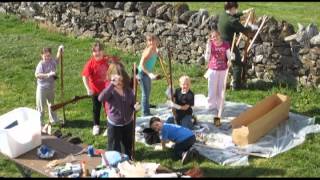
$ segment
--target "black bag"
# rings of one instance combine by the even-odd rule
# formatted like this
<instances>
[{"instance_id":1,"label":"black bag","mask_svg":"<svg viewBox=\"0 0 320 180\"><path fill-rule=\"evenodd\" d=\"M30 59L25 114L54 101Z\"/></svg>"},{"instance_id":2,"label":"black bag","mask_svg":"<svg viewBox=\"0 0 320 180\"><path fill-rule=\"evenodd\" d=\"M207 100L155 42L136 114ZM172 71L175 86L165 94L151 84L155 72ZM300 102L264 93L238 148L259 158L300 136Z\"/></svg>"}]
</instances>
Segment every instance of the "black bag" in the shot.
<instances>
[{"instance_id":1,"label":"black bag","mask_svg":"<svg viewBox=\"0 0 320 180\"><path fill-rule=\"evenodd\" d=\"M155 131L151 128L145 128L143 131L143 133L146 143L150 145L158 143L160 143L160 138L159 133Z\"/></svg>"}]
</instances>

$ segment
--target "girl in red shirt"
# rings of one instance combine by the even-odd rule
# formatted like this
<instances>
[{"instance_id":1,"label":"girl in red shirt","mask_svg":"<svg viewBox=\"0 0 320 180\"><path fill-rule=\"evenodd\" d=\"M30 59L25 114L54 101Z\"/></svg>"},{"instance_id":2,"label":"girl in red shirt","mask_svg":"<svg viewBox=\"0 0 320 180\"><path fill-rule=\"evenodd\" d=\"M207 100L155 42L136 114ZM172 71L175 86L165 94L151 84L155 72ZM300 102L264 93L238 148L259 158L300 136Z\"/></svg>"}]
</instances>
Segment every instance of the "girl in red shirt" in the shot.
<instances>
[{"instance_id":1,"label":"girl in red shirt","mask_svg":"<svg viewBox=\"0 0 320 180\"><path fill-rule=\"evenodd\" d=\"M109 81L106 79L107 73L109 66L109 62L113 60L117 60L117 58L111 57L104 55L102 43L101 45L98 41L92 46L92 56L86 63L82 72L83 80L84 85L87 91L87 94L92 96L93 108L92 110L93 114L93 135L98 135L100 130L100 114L102 103L106 111L107 107L106 109L107 104L104 104L99 101L98 100L98 96L102 91L103 89L109 85ZM106 132L102 135L106 136Z\"/></svg>"}]
</instances>

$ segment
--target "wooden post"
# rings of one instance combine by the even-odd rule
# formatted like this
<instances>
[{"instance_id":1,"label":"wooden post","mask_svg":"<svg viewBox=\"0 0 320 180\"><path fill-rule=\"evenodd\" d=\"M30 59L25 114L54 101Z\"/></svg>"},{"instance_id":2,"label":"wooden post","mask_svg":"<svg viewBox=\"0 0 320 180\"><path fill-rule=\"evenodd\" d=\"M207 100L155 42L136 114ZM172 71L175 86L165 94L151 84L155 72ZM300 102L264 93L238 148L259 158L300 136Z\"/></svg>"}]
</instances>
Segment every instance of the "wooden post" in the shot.
<instances>
[{"instance_id":1,"label":"wooden post","mask_svg":"<svg viewBox=\"0 0 320 180\"><path fill-rule=\"evenodd\" d=\"M64 83L63 76L64 78L64 73L63 68L64 70L63 63L63 52L64 51L60 50L60 64L61 62L60 71L61 71L60 73L61 91L61 98L63 102L64 99ZM62 127L65 123L65 118L66 120L65 111L64 105L62 109L63 111L63 118Z\"/></svg>"},{"instance_id":2,"label":"wooden post","mask_svg":"<svg viewBox=\"0 0 320 180\"><path fill-rule=\"evenodd\" d=\"M132 160L135 160L135 135L136 119L136 110L134 110L133 123L133 130L132 139L133 137L132 146ZM134 102L136 102L137 96L137 86L136 71L136 63L134 63L133 68L134 68L133 75L133 82L134 98Z\"/></svg>"}]
</instances>

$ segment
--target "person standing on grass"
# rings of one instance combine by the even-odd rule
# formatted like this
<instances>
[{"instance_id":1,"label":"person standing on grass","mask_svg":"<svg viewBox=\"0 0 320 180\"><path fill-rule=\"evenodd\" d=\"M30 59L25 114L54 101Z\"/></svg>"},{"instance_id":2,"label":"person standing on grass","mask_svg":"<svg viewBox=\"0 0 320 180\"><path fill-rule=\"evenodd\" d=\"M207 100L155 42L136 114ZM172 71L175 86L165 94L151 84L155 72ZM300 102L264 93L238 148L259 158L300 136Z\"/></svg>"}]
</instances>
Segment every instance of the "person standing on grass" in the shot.
<instances>
[{"instance_id":1,"label":"person standing on grass","mask_svg":"<svg viewBox=\"0 0 320 180\"><path fill-rule=\"evenodd\" d=\"M238 12L238 6L239 6L237 2L225 2L224 7L225 11L221 14L220 13L219 18L217 26L218 26L218 30L221 34L222 39L230 44L232 43L234 33L242 33L249 37L253 36L250 26L246 27L243 26L240 22L240 17L244 14L248 13L253 10L252 8L245 10L242 12ZM232 89L234 90L238 90L242 88L241 75L241 74L243 70L243 63L241 62L241 58L239 50L235 45L234 49L235 57L235 61L232 62L233 68L232 67L233 73L233 80Z\"/></svg>"},{"instance_id":2,"label":"person standing on grass","mask_svg":"<svg viewBox=\"0 0 320 180\"><path fill-rule=\"evenodd\" d=\"M106 102L108 103L107 130L108 144L107 148L109 151L114 150L122 153L121 148L122 143L124 147L124 153L130 157L132 157L133 131L133 119L134 111L141 109L138 103L136 104L133 90L130 86L130 80L129 76L125 70L124 66L120 63L112 63L109 68L107 73L107 77L110 82L109 86L102 91L98 97L99 102Z\"/></svg>"},{"instance_id":3,"label":"person standing on grass","mask_svg":"<svg viewBox=\"0 0 320 180\"><path fill-rule=\"evenodd\" d=\"M181 76L179 80L180 88L176 89L173 96L176 103L170 102L170 106L176 109L176 117L170 117L168 118L167 123L174 123L174 118L176 119L178 125L191 129L193 128L192 116L193 110L192 111L192 106L194 106L194 94L190 89L191 85L191 81L189 77L190 76Z\"/></svg>"},{"instance_id":4,"label":"person standing on grass","mask_svg":"<svg viewBox=\"0 0 320 180\"><path fill-rule=\"evenodd\" d=\"M183 164L187 163L190 159L196 157L194 156L198 155L196 149L192 147L195 142L196 142L196 138L193 132L189 129L176 124L167 123L163 122L160 118L156 117L152 117L150 120L149 125L153 130L160 133L161 139L162 151L166 148L165 144L170 141L174 142L175 143L174 148L174 153L180 160L181 158L182 164Z\"/></svg>"},{"instance_id":5,"label":"person standing on grass","mask_svg":"<svg viewBox=\"0 0 320 180\"><path fill-rule=\"evenodd\" d=\"M97 42L93 44L92 49L92 55L85 65L82 72L82 76L84 85L87 91L87 94L92 96L93 110L92 108L93 116L93 124L94 124L92 133L97 136L100 132L100 114L102 103L98 100L98 96L107 85L108 87L108 82L106 78L106 73L109 67L109 63L114 59L104 54L103 49L104 49L102 44L98 42ZM106 136L107 132L106 130L103 134L103 136ZM104 107L107 106L106 104L103 104Z\"/></svg>"},{"instance_id":6,"label":"person standing on grass","mask_svg":"<svg viewBox=\"0 0 320 180\"><path fill-rule=\"evenodd\" d=\"M142 94L141 98L142 106L142 112L143 116L149 116L151 115L150 111L149 96L150 98L151 88L151 80L152 80L156 79L156 75L152 73L153 69L158 58L158 51L157 47L158 43L158 40L156 36L152 34L148 34L146 37L147 45L142 54L142 55L138 68L138 77L139 77Z\"/></svg>"},{"instance_id":7,"label":"person standing on grass","mask_svg":"<svg viewBox=\"0 0 320 180\"><path fill-rule=\"evenodd\" d=\"M220 34L217 30L213 30L210 34L210 38L206 46L205 57L206 62L208 62L208 69L206 75L208 79L208 109L214 110L218 113L219 112L220 104L225 102L222 98L224 89L224 81L227 75L227 71L228 65L235 57L234 53L230 53L230 46L228 42L222 40Z\"/></svg>"},{"instance_id":8,"label":"person standing on grass","mask_svg":"<svg viewBox=\"0 0 320 180\"><path fill-rule=\"evenodd\" d=\"M56 74L57 68L58 63L59 65L59 60L64 47L61 45L58 49L56 57L56 59L52 57L51 52L52 54L51 48L46 47L42 49L41 54L41 58L42 58L38 64L35 71L35 77L37 78L36 99L36 108L40 113L40 118L42 123L44 120L45 106L48 105L49 123L45 124L41 131L44 133L49 133L48 130L49 125L54 124L59 121L56 113L50 109L49 104L53 104L54 102L55 90L55 81L57 78Z\"/></svg>"}]
</instances>

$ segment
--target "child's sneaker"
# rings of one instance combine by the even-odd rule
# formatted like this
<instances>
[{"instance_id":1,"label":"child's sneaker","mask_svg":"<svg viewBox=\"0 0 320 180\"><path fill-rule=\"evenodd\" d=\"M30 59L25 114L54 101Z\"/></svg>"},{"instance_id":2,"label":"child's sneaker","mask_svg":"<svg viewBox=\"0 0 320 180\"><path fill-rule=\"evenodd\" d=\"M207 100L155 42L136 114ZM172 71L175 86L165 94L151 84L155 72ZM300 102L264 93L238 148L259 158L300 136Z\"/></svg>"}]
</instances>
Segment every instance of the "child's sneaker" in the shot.
<instances>
[{"instance_id":1,"label":"child's sneaker","mask_svg":"<svg viewBox=\"0 0 320 180\"><path fill-rule=\"evenodd\" d=\"M99 134L99 131L100 129L98 125L94 125L96 126L93 126L93 135L95 136Z\"/></svg>"},{"instance_id":2,"label":"child's sneaker","mask_svg":"<svg viewBox=\"0 0 320 180\"><path fill-rule=\"evenodd\" d=\"M47 134L48 126L48 124L45 124L42 128L41 132L43 133L41 134Z\"/></svg>"},{"instance_id":3,"label":"child's sneaker","mask_svg":"<svg viewBox=\"0 0 320 180\"><path fill-rule=\"evenodd\" d=\"M192 147L188 150L189 151L184 152L182 156L182 164L186 164L188 162L192 159L193 159L199 155L198 151Z\"/></svg>"},{"instance_id":4,"label":"child's sneaker","mask_svg":"<svg viewBox=\"0 0 320 180\"><path fill-rule=\"evenodd\" d=\"M191 151L187 150L189 151L185 151L182 155L182 157L181 161L183 165L187 163L189 160L190 162L191 156Z\"/></svg>"},{"instance_id":5,"label":"child's sneaker","mask_svg":"<svg viewBox=\"0 0 320 180\"><path fill-rule=\"evenodd\" d=\"M108 129L106 129L103 134L104 137L107 137L108 133Z\"/></svg>"}]
</instances>

